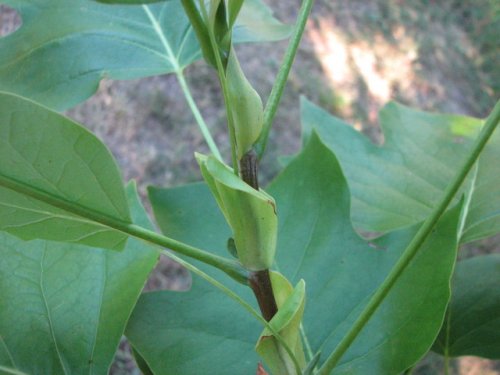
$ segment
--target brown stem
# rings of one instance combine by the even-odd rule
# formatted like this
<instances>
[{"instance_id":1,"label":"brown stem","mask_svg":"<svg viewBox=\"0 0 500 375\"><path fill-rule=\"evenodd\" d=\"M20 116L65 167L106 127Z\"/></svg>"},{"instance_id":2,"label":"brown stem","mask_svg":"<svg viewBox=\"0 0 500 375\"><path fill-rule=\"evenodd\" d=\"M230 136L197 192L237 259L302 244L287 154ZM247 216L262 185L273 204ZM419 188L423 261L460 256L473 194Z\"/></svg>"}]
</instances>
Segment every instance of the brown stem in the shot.
<instances>
[{"instance_id":1,"label":"brown stem","mask_svg":"<svg viewBox=\"0 0 500 375\"><path fill-rule=\"evenodd\" d=\"M265 269L260 271L253 271L249 273L249 284L256 297L260 309L262 314L263 318L270 321L277 312L277 307L270 279L269 270Z\"/></svg>"},{"instance_id":2,"label":"brown stem","mask_svg":"<svg viewBox=\"0 0 500 375\"><path fill-rule=\"evenodd\" d=\"M249 272L249 284L256 298L263 317L268 321L270 321L277 311L277 306L273 291L268 268L264 270ZM258 171L258 160L257 155L254 150L251 150L242 157L240 161L240 170L241 178L248 184L257 190L259 189L257 169Z\"/></svg>"},{"instance_id":3,"label":"brown stem","mask_svg":"<svg viewBox=\"0 0 500 375\"><path fill-rule=\"evenodd\" d=\"M256 152L253 150L251 150L241 157L240 164L240 172L242 180L255 189L259 191L258 174L257 172L258 168L258 160Z\"/></svg>"}]
</instances>

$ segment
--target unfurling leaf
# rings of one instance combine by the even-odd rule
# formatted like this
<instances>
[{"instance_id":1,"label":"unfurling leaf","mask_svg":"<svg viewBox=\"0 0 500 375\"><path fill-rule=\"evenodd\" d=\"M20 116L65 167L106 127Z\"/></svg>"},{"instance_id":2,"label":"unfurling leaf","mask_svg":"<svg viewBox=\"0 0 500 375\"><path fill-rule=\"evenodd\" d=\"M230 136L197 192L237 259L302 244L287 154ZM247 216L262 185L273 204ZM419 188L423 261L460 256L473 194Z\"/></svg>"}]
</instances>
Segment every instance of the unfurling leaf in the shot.
<instances>
[{"instance_id":1,"label":"unfurling leaf","mask_svg":"<svg viewBox=\"0 0 500 375\"><path fill-rule=\"evenodd\" d=\"M302 368L305 367L305 360L299 331L305 304L305 282L301 279L294 289L284 276L276 272L271 272L271 281L276 300L278 307L278 312L269 323L281 336L292 351ZM280 343L266 327L261 335L256 346L257 353L263 358L273 374L280 375L296 374L294 363Z\"/></svg>"},{"instance_id":2,"label":"unfurling leaf","mask_svg":"<svg viewBox=\"0 0 500 375\"><path fill-rule=\"evenodd\" d=\"M238 257L241 263L247 268L254 271L270 268L274 260L276 245L278 224L274 199L262 190L256 190L244 182L233 173L231 169L213 157L198 154L196 155L202 174L232 230Z\"/></svg>"},{"instance_id":3,"label":"unfurling leaf","mask_svg":"<svg viewBox=\"0 0 500 375\"><path fill-rule=\"evenodd\" d=\"M245 76L241 68L233 48L231 50L229 56L226 73L228 85L228 92L232 107L230 109L233 119L238 160L250 150L261 133L263 122L263 107L261 99L259 95L251 85Z\"/></svg>"}]
</instances>

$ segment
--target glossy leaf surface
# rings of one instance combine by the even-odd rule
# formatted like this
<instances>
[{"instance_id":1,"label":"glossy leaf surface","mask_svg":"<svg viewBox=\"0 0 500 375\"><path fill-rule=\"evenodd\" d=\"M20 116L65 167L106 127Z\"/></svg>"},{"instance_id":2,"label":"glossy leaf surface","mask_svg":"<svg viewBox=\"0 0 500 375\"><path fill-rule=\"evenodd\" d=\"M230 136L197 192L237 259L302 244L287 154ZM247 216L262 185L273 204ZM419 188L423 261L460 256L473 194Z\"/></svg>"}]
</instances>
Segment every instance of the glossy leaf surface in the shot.
<instances>
[{"instance_id":1,"label":"glossy leaf surface","mask_svg":"<svg viewBox=\"0 0 500 375\"><path fill-rule=\"evenodd\" d=\"M14 92L60 110L68 108L86 99L96 91L99 82L102 78L127 79L177 72L201 57L200 49L183 9L180 1L166 1L154 4L134 5L109 5L87 0L5 0L6 4L18 10L24 23L19 30L5 38L0 38L0 90ZM274 19L271 12L261 0L246 0L235 27L233 41L238 42L273 40L282 39L288 35L289 28Z\"/></svg>"},{"instance_id":2,"label":"glossy leaf surface","mask_svg":"<svg viewBox=\"0 0 500 375\"><path fill-rule=\"evenodd\" d=\"M118 253L95 248L84 248L78 245L37 240L25 242L2 232L0 236L0 301L0 365L15 368L29 374L97 374L107 374L127 321L142 288L158 257L156 250L135 239L129 240L124 251ZM135 189L131 186L128 191L134 222L144 226L151 226L138 200Z\"/></svg>"},{"instance_id":3,"label":"glossy leaf surface","mask_svg":"<svg viewBox=\"0 0 500 375\"><path fill-rule=\"evenodd\" d=\"M461 165L482 122L469 117L449 115L439 115L422 112L394 103L387 104L380 113L380 122L386 140L382 146L376 146L367 138L345 123L303 99L302 104L302 121L306 140L311 129L315 129L325 144L336 153L353 194L352 217L355 225L367 231L383 232L417 223L424 219L441 198L448 183ZM477 172L473 172L465 184L463 192L470 195L470 202L466 201L467 215L461 238L462 243L487 237L500 232L500 162L500 132L496 131L480 158Z\"/></svg>"},{"instance_id":4,"label":"glossy leaf surface","mask_svg":"<svg viewBox=\"0 0 500 375\"><path fill-rule=\"evenodd\" d=\"M88 220L47 203L34 199L32 194L40 193L57 200L92 211L97 215L124 222L130 222L129 210L120 174L111 154L98 138L81 126L65 117L46 108L20 97L0 92L0 230L6 231L26 240L38 238L48 240L64 241L111 249L122 249L127 239L125 234L112 230L98 223Z\"/></svg>"},{"instance_id":5,"label":"glossy leaf surface","mask_svg":"<svg viewBox=\"0 0 500 375\"><path fill-rule=\"evenodd\" d=\"M500 255L495 253L490 255L480 256L458 262L452 284L452 297L446 319L442 329L434 345L433 350L452 357L466 355L471 355L500 360Z\"/></svg>"},{"instance_id":6,"label":"glossy leaf surface","mask_svg":"<svg viewBox=\"0 0 500 375\"><path fill-rule=\"evenodd\" d=\"M308 146L269 187L269 191L276 198L280 223L278 239L277 264L281 272L294 284L302 277L307 283L306 307L304 318L305 331L313 351L321 350L325 358L340 340L374 291L397 260L417 228L400 231L380 239L370 246L354 232L349 220L350 194L339 166L333 154L314 136ZM445 217L368 324L346 354L334 374L397 374L415 362L429 349L441 325L449 295L449 282L456 252L456 234L458 211L454 210ZM224 250L228 234L222 215L218 214L206 188L195 185L171 190L151 189L150 194L158 223L165 233L176 238L210 245L209 249ZM142 354L149 363L161 360L153 355L148 359L146 353L153 344L159 342L160 337L146 335L143 340L150 342L148 347L143 341L136 348L145 348ZM172 305L168 310L147 309L149 316L178 315ZM191 341L197 342L194 332L206 329L204 324L193 328L187 318L182 324L190 328ZM230 331L226 317L221 315L217 318L221 325L219 335ZM170 364L163 363L166 369L189 360L173 355ZM220 338L214 337L211 342L206 342L205 350L216 348ZM208 355L204 363L205 368L212 367L213 359ZM210 308L204 300L199 300L198 310ZM159 366L154 370L161 374L172 373ZM255 368L255 364L242 372L250 374ZM221 303L223 299L213 299L209 305ZM141 318L137 315L136 320L144 321L146 317Z\"/></svg>"}]
</instances>

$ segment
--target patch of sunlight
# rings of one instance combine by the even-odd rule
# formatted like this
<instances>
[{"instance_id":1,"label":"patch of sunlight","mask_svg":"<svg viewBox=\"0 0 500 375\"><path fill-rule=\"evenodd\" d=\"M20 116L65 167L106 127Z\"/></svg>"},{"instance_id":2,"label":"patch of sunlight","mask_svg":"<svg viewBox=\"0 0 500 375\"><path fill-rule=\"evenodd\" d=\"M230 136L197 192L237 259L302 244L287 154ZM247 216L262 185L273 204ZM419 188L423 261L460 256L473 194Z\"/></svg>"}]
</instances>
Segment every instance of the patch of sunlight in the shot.
<instances>
[{"instance_id":1,"label":"patch of sunlight","mask_svg":"<svg viewBox=\"0 0 500 375\"><path fill-rule=\"evenodd\" d=\"M415 73L417 57L417 45L407 34L403 26L397 26L391 31L395 42L389 42L380 32L371 36L371 41L363 40L357 40L349 41L342 30L334 22L331 18L321 17L314 23L309 25L307 36L311 43L315 54L331 87L346 99L347 108L341 108L342 115L349 117L361 107L366 113L367 120L373 124L377 122L377 118L380 107L400 93L416 93L413 85L418 78ZM355 104L358 108L352 108ZM358 122L356 128L360 127Z\"/></svg>"}]
</instances>

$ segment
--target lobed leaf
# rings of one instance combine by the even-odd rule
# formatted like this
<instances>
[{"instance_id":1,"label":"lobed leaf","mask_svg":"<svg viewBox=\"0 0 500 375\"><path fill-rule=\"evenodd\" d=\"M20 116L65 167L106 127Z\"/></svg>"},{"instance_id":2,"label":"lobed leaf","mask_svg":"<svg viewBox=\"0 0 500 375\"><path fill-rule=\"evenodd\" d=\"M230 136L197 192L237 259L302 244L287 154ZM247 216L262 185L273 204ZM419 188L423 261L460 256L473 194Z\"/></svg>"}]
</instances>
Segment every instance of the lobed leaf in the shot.
<instances>
[{"instance_id":1,"label":"lobed leaf","mask_svg":"<svg viewBox=\"0 0 500 375\"><path fill-rule=\"evenodd\" d=\"M107 374L127 321L149 274L158 259L158 252L140 241L131 238L123 252L118 253L95 248L82 249L80 245L37 240L25 242L7 234L0 233L0 301L0 366L11 367L29 374ZM134 186L129 186L127 193L135 223L145 226L151 226L144 210L140 204Z\"/></svg>"},{"instance_id":2,"label":"lobed leaf","mask_svg":"<svg viewBox=\"0 0 500 375\"><path fill-rule=\"evenodd\" d=\"M93 221L71 213L49 202L57 201L92 212L96 215L126 223L130 222L129 210L119 171L108 149L90 132L76 123L61 115L26 99L10 94L0 92L0 230L8 232L25 240L40 239L70 242L116 250L123 249L127 239L126 235ZM35 199L38 194L47 197L46 202Z\"/></svg>"},{"instance_id":3,"label":"lobed leaf","mask_svg":"<svg viewBox=\"0 0 500 375\"><path fill-rule=\"evenodd\" d=\"M14 8L21 14L23 26L14 33L0 40L0 90L14 92L59 110L67 109L86 99L95 92L101 79L131 79L175 72L179 73L187 66L201 57L200 48L180 1L165 1L156 4L130 5L109 5L86 0L5 0L6 4ZM246 0L242 8L234 30L233 42L266 41L281 39L288 36L289 28L272 17L272 13L261 0Z\"/></svg>"},{"instance_id":4,"label":"lobed leaf","mask_svg":"<svg viewBox=\"0 0 500 375\"><path fill-rule=\"evenodd\" d=\"M500 295L498 286L500 285L500 254L493 254L480 256L458 262L452 284L452 296L444 324L432 349L441 354L453 357L465 355L471 355L494 359L500 359Z\"/></svg>"},{"instance_id":5,"label":"lobed leaf","mask_svg":"<svg viewBox=\"0 0 500 375\"><path fill-rule=\"evenodd\" d=\"M302 119L305 140L313 128L322 140L338 157L350 186L353 195L352 216L355 225L364 230L380 232L385 232L417 223L425 218L439 201L449 181L453 177L470 149L473 140L483 121L463 116L439 115L422 112L394 103L387 104L380 113L380 121L385 139L383 146L376 146L365 137L345 123L303 99L302 104ZM500 184L500 164L496 162L500 157L500 132L496 131L479 159L477 172L469 177L462 192L471 197L465 208L466 216L460 240L464 243L494 235L500 231L500 196L498 188Z\"/></svg>"},{"instance_id":6,"label":"lobed leaf","mask_svg":"<svg viewBox=\"0 0 500 375\"><path fill-rule=\"evenodd\" d=\"M395 263L416 231L412 228L396 232L369 244L360 238L352 228L349 217L350 193L337 161L329 149L314 134L306 148L269 187L280 209L277 261L280 270L293 284L304 278L308 286L307 303L303 324L313 356L319 350L325 359L348 329L367 301ZM441 326L449 296L449 283L456 253L456 236L459 213L456 208L445 216L429 239L340 363L334 373L341 374L365 373L386 375L399 373L413 364L430 348ZM180 240L189 240L195 244L203 244L214 252L223 251L230 233L207 188L201 184L171 189L150 189L150 197L158 223L164 233ZM187 319L175 318L180 320L177 326L189 327L189 338L182 342L185 358L175 354L170 357L173 364L160 362L160 347L148 358L148 353L166 332L155 335L152 322L147 335L138 343L133 343L150 365L156 363L155 373L168 374L172 366L188 366L190 358L198 353L190 346L198 342L194 332L206 330L205 323L197 325ZM227 319L227 311L211 318L220 325L209 341L202 333L204 344L196 347L197 351L204 350L215 354L197 359L198 367L205 369L219 365L223 358L218 349L222 334L247 324L235 309L229 315L238 314L236 320ZM147 316L140 314L134 319L141 321L176 313L177 304L168 307L164 301L161 309L148 303ZM191 298L188 291L186 298L198 299L190 308L216 313L212 310L213 301L202 299L195 293ZM248 346L233 344L233 349L245 356L253 356ZM161 351L163 357L177 349L174 338ZM255 363L246 365L239 373L255 373ZM143 325L138 325L134 331L138 334ZM223 303L218 297L216 304Z\"/></svg>"}]
</instances>

